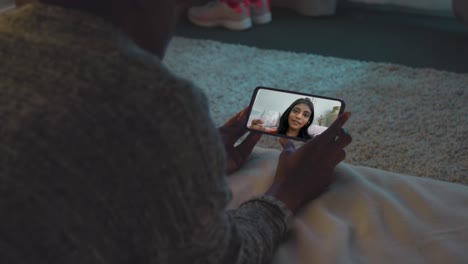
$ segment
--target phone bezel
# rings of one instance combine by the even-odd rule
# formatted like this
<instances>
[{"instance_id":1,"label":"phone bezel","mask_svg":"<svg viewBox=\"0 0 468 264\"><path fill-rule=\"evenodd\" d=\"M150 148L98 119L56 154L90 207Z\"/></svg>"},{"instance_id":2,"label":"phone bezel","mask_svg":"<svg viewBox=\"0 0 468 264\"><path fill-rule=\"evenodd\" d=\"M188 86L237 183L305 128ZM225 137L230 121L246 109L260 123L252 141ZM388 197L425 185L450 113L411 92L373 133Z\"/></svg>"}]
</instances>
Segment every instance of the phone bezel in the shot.
<instances>
[{"instance_id":1,"label":"phone bezel","mask_svg":"<svg viewBox=\"0 0 468 264\"><path fill-rule=\"evenodd\" d=\"M281 92L303 96L310 97L325 99L340 102L341 105L339 113L340 115L344 112L346 105L343 99L326 96L318 95L307 93L302 92L283 89L268 87L263 86L259 86L254 89L248 108L247 115L247 119L245 122L244 127L249 131L257 133L260 133L273 136L286 138L298 141L307 141L307 139L302 139L298 137L293 137L281 134L276 134L274 133L250 128L248 125L249 118L252 112L254 103L258 93L261 90L268 90L277 92Z\"/></svg>"}]
</instances>

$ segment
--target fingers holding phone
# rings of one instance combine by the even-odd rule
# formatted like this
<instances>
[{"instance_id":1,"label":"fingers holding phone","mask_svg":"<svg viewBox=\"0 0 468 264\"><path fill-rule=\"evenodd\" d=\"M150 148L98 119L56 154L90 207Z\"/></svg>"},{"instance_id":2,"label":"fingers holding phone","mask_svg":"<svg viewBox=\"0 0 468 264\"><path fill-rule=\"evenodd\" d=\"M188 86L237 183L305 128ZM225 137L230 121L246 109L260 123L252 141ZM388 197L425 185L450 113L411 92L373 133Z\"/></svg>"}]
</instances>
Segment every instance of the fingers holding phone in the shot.
<instances>
[{"instance_id":1,"label":"fingers holding phone","mask_svg":"<svg viewBox=\"0 0 468 264\"><path fill-rule=\"evenodd\" d=\"M352 142L352 138L350 134L343 128L343 126L351 116L351 113L347 112L339 116L337 119L323 134L319 135L318 140L322 140L326 144L324 156L325 157L329 156L332 163L333 168L345 159L346 155L344 148L348 146Z\"/></svg>"},{"instance_id":2,"label":"fingers holding phone","mask_svg":"<svg viewBox=\"0 0 468 264\"><path fill-rule=\"evenodd\" d=\"M246 115L248 108L244 109L232 117L222 126L217 129L222 139L225 149L227 156L227 163L226 174L229 175L238 170L245 162L252 151L254 147L260 139L261 134L257 133L249 133L237 146L236 144L248 131L244 125L247 120L247 115Z\"/></svg>"},{"instance_id":3,"label":"fingers holding phone","mask_svg":"<svg viewBox=\"0 0 468 264\"><path fill-rule=\"evenodd\" d=\"M342 127L350 117L350 113L344 113L338 117L334 123L325 131L320 135L310 140L296 150L288 139L281 139L281 143L284 149L280 157L274 184L267 194L275 196L286 204L293 212L297 212L301 205L308 201L317 198L333 181L333 171L337 164L344 160L345 156L344 148L351 143L352 138Z\"/></svg>"}]
</instances>

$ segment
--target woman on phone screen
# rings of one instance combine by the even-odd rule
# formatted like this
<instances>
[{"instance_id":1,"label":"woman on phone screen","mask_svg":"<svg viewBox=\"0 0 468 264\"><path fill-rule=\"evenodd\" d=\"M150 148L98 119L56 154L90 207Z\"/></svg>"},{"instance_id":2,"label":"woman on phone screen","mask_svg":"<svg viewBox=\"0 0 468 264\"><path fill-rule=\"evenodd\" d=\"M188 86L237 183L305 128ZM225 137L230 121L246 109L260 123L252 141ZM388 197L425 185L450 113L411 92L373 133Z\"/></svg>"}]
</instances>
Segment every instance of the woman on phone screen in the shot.
<instances>
[{"instance_id":1,"label":"woman on phone screen","mask_svg":"<svg viewBox=\"0 0 468 264\"><path fill-rule=\"evenodd\" d=\"M308 129L311 124L313 120L314 114L314 106L309 98L299 98L292 103L283 113L279 120L278 130L267 130L265 125L265 121L261 119L253 119L251 122L250 128L259 130L266 131L276 134L281 134L286 135L292 137L296 137L307 140L312 138L308 132Z\"/></svg>"},{"instance_id":2,"label":"woman on phone screen","mask_svg":"<svg viewBox=\"0 0 468 264\"><path fill-rule=\"evenodd\" d=\"M298 137L302 139L312 139L308 132L308 129L312 122L314 117L314 106L309 98L299 98L290 105L282 115L279 123L278 134L283 134L292 137Z\"/></svg>"}]
</instances>

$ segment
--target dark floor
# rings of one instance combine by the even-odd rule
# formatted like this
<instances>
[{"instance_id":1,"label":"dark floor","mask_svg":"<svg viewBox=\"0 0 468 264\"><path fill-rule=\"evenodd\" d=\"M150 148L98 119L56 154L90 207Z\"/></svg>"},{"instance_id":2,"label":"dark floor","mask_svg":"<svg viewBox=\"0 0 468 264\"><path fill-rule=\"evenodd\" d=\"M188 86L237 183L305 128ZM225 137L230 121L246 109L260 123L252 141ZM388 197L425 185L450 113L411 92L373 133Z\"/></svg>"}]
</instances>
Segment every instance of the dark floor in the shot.
<instances>
[{"instance_id":1,"label":"dark floor","mask_svg":"<svg viewBox=\"0 0 468 264\"><path fill-rule=\"evenodd\" d=\"M196 27L185 20L180 23L176 35L187 37L217 40L230 43L238 43L261 48L275 49L309 53L368 61L389 62L415 67L425 67L463 73L468 73L468 26L464 26L452 18L376 10L365 8L346 8L338 8L336 16L326 17L309 17L298 15L293 11L282 8L273 8L273 19L272 23L240 32L230 31L220 28L209 29Z\"/></svg>"}]
</instances>

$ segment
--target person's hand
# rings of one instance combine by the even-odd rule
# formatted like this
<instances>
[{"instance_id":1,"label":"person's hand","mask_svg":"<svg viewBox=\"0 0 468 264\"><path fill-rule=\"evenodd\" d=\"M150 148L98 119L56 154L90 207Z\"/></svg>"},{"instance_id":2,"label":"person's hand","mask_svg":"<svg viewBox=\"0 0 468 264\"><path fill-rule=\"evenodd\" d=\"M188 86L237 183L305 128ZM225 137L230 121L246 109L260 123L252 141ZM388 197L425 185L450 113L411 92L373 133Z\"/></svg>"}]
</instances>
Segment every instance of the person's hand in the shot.
<instances>
[{"instance_id":1,"label":"person's hand","mask_svg":"<svg viewBox=\"0 0 468 264\"><path fill-rule=\"evenodd\" d=\"M238 113L234 116L221 127L218 130L224 144L225 150L227 154L227 166L226 171L227 175L231 174L239 169L244 163L261 137L261 134L251 132L239 145L235 146L235 143L244 135L248 132L245 126L247 119L247 112L248 108L245 108L244 110Z\"/></svg>"},{"instance_id":2,"label":"person's hand","mask_svg":"<svg viewBox=\"0 0 468 264\"><path fill-rule=\"evenodd\" d=\"M251 125L250 127L251 129L264 130L263 124L265 123L260 119L254 119L251 121Z\"/></svg>"},{"instance_id":3,"label":"person's hand","mask_svg":"<svg viewBox=\"0 0 468 264\"><path fill-rule=\"evenodd\" d=\"M267 195L273 195L288 206L293 212L297 211L303 203L314 199L320 195L334 180L333 171L337 164L344 160L345 156L344 148L351 143L352 138L342 127L349 118L351 114L347 112L339 116L331 126L321 134L315 137L296 150L292 142L281 137L280 142L284 149L280 156L274 183L271 188L267 191Z\"/></svg>"}]
</instances>

